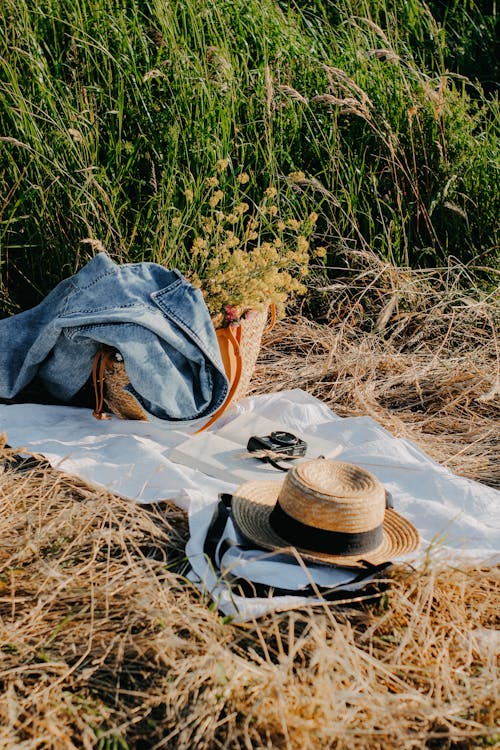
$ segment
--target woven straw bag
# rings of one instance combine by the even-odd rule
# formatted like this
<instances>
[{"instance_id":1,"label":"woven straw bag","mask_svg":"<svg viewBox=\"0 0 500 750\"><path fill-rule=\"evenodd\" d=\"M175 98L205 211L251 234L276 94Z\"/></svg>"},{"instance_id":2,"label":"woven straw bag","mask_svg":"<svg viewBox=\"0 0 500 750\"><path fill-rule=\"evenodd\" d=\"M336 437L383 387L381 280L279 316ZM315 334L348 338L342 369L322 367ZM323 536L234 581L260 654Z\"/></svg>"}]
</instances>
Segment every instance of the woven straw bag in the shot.
<instances>
[{"instance_id":1,"label":"woven straw bag","mask_svg":"<svg viewBox=\"0 0 500 750\"><path fill-rule=\"evenodd\" d=\"M238 325L215 329L225 370L229 383L229 392L222 406L215 412L198 432L207 428L224 412L231 403L245 396L250 383L260 349L263 333L274 326L276 312L274 304L262 312L253 314L241 320ZM114 349L103 347L97 353L94 358L92 376L96 403L93 415L99 419L110 418L104 411L104 406L121 419L148 420L147 413L126 389L129 381L121 355ZM266 326L270 312L271 322Z\"/></svg>"}]
</instances>

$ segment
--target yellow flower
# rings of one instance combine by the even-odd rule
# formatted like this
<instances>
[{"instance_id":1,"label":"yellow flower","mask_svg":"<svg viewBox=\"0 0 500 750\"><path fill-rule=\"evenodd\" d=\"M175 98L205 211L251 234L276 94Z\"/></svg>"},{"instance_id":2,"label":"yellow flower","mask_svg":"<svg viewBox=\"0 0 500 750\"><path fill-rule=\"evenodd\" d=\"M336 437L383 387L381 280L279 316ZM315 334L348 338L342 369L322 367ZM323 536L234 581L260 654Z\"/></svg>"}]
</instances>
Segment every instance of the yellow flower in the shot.
<instances>
[{"instance_id":1,"label":"yellow flower","mask_svg":"<svg viewBox=\"0 0 500 750\"><path fill-rule=\"evenodd\" d=\"M277 190L275 187L271 186L265 190L265 196L271 199L274 198L277 194Z\"/></svg>"},{"instance_id":2,"label":"yellow flower","mask_svg":"<svg viewBox=\"0 0 500 750\"><path fill-rule=\"evenodd\" d=\"M241 215L247 212L249 208L249 206L246 202L242 202L236 206L234 210L236 214Z\"/></svg>"},{"instance_id":3,"label":"yellow flower","mask_svg":"<svg viewBox=\"0 0 500 750\"><path fill-rule=\"evenodd\" d=\"M292 229L296 230L300 229L302 225L302 221L300 221L296 219L288 219L287 222L287 226Z\"/></svg>"},{"instance_id":4,"label":"yellow flower","mask_svg":"<svg viewBox=\"0 0 500 750\"><path fill-rule=\"evenodd\" d=\"M217 160L216 166L216 170L220 172L226 170L229 164L229 159L225 158L224 158Z\"/></svg>"},{"instance_id":5,"label":"yellow flower","mask_svg":"<svg viewBox=\"0 0 500 750\"><path fill-rule=\"evenodd\" d=\"M309 247L309 243L307 239L302 235L301 235L297 237L297 245L299 252L303 252L307 251Z\"/></svg>"},{"instance_id":6,"label":"yellow flower","mask_svg":"<svg viewBox=\"0 0 500 750\"><path fill-rule=\"evenodd\" d=\"M248 174L249 173L244 172L239 175L238 174L237 180L241 185L248 183L250 178Z\"/></svg>"},{"instance_id":7,"label":"yellow flower","mask_svg":"<svg viewBox=\"0 0 500 750\"><path fill-rule=\"evenodd\" d=\"M192 246L194 251L199 251L205 248L207 244L206 240L200 237L196 237L193 242L193 246Z\"/></svg>"},{"instance_id":8,"label":"yellow flower","mask_svg":"<svg viewBox=\"0 0 500 750\"><path fill-rule=\"evenodd\" d=\"M200 288L201 286L201 281L196 273L193 273L190 278L190 282L193 287L196 288Z\"/></svg>"},{"instance_id":9,"label":"yellow flower","mask_svg":"<svg viewBox=\"0 0 500 750\"><path fill-rule=\"evenodd\" d=\"M311 213L308 218L309 218L309 220L313 225L316 224L316 223L318 219L318 214L315 212L311 212Z\"/></svg>"},{"instance_id":10,"label":"yellow flower","mask_svg":"<svg viewBox=\"0 0 500 750\"><path fill-rule=\"evenodd\" d=\"M286 225L284 221L282 220L281 220L276 223L276 226L279 231L283 231L286 229Z\"/></svg>"},{"instance_id":11,"label":"yellow flower","mask_svg":"<svg viewBox=\"0 0 500 750\"><path fill-rule=\"evenodd\" d=\"M173 227L176 228L177 228L180 226L181 222L181 218L180 216L177 216L173 217L171 222Z\"/></svg>"},{"instance_id":12,"label":"yellow flower","mask_svg":"<svg viewBox=\"0 0 500 750\"><path fill-rule=\"evenodd\" d=\"M237 213L231 213L226 215L226 222L233 224L237 222L238 220L238 216L235 214Z\"/></svg>"},{"instance_id":13,"label":"yellow flower","mask_svg":"<svg viewBox=\"0 0 500 750\"><path fill-rule=\"evenodd\" d=\"M267 211L270 216L276 216L278 212L278 208L276 205L272 205L268 207Z\"/></svg>"},{"instance_id":14,"label":"yellow flower","mask_svg":"<svg viewBox=\"0 0 500 750\"><path fill-rule=\"evenodd\" d=\"M213 208L220 202L223 197L224 193L220 190L217 190L211 197L209 200L209 205Z\"/></svg>"},{"instance_id":15,"label":"yellow flower","mask_svg":"<svg viewBox=\"0 0 500 750\"><path fill-rule=\"evenodd\" d=\"M289 172L288 178L293 182L299 182L305 179L305 175L304 172L300 171L294 171L290 173Z\"/></svg>"},{"instance_id":16,"label":"yellow flower","mask_svg":"<svg viewBox=\"0 0 500 750\"><path fill-rule=\"evenodd\" d=\"M323 246L321 246L316 248L314 253L316 257L322 258L326 257L327 253L327 248Z\"/></svg>"},{"instance_id":17,"label":"yellow flower","mask_svg":"<svg viewBox=\"0 0 500 750\"><path fill-rule=\"evenodd\" d=\"M237 247L240 243L240 241L238 237L231 231L227 231L226 234L226 239L225 243L228 248L233 248Z\"/></svg>"},{"instance_id":18,"label":"yellow flower","mask_svg":"<svg viewBox=\"0 0 500 750\"><path fill-rule=\"evenodd\" d=\"M190 202L193 200L194 194L192 189L191 188L187 188L186 190L185 188L184 194L185 196L187 201Z\"/></svg>"},{"instance_id":19,"label":"yellow flower","mask_svg":"<svg viewBox=\"0 0 500 750\"><path fill-rule=\"evenodd\" d=\"M203 231L209 234L213 231L214 223L212 219L203 219L201 223L201 224Z\"/></svg>"},{"instance_id":20,"label":"yellow flower","mask_svg":"<svg viewBox=\"0 0 500 750\"><path fill-rule=\"evenodd\" d=\"M219 181L217 177L213 176L212 177L208 177L206 180L206 183L208 187L215 187L219 185Z\"/></svg>"}]
</instances>

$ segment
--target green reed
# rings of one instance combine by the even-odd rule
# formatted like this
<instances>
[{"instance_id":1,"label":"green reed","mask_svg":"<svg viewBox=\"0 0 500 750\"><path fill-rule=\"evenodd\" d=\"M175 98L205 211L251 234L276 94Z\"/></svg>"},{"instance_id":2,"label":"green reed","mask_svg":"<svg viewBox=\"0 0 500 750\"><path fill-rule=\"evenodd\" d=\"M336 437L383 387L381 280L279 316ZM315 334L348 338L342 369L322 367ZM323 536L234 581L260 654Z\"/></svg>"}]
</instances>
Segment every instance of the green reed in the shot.
<instances>
[{"instance_id":1,"label":"green reed","mask_svg":"<svg viewBox=\"0 0 500 750\"><path fill-rule=\"evenodd\" d=\"M471 23L473 4L463 13L439 15L436 3L366 0L286 3L273 0L149 0L4 0L0 12L0 296L3 313L35 302L61 278L77 270L94 251L83 239L99 239L113 256L123 261L152 260L198 273L190 249L208 198L204 186L220 159L228 159L227 184L220 184L229 206L236 200L230 191L240 173L249 173L244 199L257 207L268 185L277 186L279 211L302 218L313 210L321 214L310 247L326 246L328 264L337 264L348 250L372 248L395 263L407 265L441 265L453 257L482 266L498 266L498 97L474 81L459 72L448 72L459 23ZM301 180L289 179L290 172L304 174Z\"/></svg>"}]
</instances>

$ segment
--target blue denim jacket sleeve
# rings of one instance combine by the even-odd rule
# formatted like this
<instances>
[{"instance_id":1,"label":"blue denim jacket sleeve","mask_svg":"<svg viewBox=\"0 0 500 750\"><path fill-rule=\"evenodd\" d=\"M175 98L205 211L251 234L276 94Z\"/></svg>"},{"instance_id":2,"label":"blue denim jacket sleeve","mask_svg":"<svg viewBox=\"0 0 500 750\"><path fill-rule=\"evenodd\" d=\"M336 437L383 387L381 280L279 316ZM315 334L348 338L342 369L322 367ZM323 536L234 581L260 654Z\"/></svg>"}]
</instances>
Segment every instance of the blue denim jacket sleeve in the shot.
<instances>
[{"instance_id":1,"label":"blue denim jacket sleeve","mask_svg":"<svg viewBox=\"0 0 500 750\"><path fill-rule=\"evenodd\" d=\"M91 372L94 354L103 343L121 351L130 381L130 391L147 411L156 417L168 420L190 420L211 414L223 403L228 391L228 384L221 358L216 335L201 292L193 288L178 271L166 269L154 263L142 263L118 265L102 252L74 276L63 281L36 307L0 322L0 398L12 398L37 375L50 392L63 400L70 400L86 382Z\"/></svg>"}]
</instances>

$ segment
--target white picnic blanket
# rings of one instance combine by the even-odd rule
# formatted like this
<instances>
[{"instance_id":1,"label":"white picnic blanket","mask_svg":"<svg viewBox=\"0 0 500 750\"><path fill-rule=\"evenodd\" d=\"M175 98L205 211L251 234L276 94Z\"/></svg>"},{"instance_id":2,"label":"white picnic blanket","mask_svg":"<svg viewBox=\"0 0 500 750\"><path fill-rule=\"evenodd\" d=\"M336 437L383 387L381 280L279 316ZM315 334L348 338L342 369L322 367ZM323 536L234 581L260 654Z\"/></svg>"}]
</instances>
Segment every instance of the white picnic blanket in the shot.
<instances>
[{"instance_id":1,"label":"white picnic blanket","mask_svg":"<svg viewBox=\"0 0 500 750\"><path fill-rule=\"evenodd\" d=\"M235 596L220 583L203 551L203 542L220 492L233 492L237 484L212 477L194 468L173 462L168 456L193 433L193 425L169 426L164 423L117 420L96 421L88 409L30 404L0 405L0 432L6 432L10 445L43 454L53 466L140 503L149 503L170 499L189 512L190 534L187 551L193 570L192 579L212 594L222 611L244 621L270 610L303 604L299 589L298 596L245 599ZM418 528L423 541L420 550L408 558L417 564L428 554L450 556L457 565L464 558L491 564L500 559L500 491L457 476L433 460L410 441L394 437L369 417L340 418L321 402L303 391L297 389L242 400L210 429L214 436L237 417L248 416L248 429L252 427L252 420L264 417L297 432L305 433L333 446L335 458L363 466L377 476L391 494L396 508ZM297 589L309 581L349 589L355 588L352 572L341 569L314 570L304 569L297 576L297 565L276 561L270 574L265 556L248 554L233 561L234 566L243 565L248 574L253 561L257 581L271 577L280 587Z\"/></svg>"}]
</instances>

